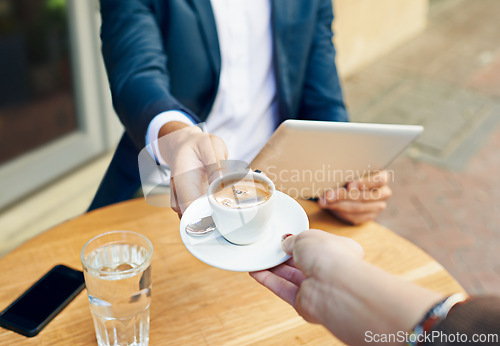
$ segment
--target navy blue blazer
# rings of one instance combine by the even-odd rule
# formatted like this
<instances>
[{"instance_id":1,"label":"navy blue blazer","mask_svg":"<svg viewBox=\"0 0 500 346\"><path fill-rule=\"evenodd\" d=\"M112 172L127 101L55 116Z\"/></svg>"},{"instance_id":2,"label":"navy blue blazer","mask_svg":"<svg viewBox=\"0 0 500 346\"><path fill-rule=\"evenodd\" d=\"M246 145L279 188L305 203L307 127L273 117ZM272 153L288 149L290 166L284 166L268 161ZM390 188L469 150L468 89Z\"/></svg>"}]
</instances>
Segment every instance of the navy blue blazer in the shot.
<instances>
[{"instance_id":1,"label":"navy blue blazer","mask_svg":"<svg viewBox=\"0 0 500 346\"><path fill-rule=\"evenodd\" d=\"M209 0L101 0L102 25L101 29L102 49L115 109L126 129L89 210L131 198L140 186L137 160L139 151L145 146L145 137L149 123L158 114L171 109L183 110L199 122L205 121L210 111L217 91L221 66L221 61L215 21ZM279 123L289 118L298 119L338 121L348 121L336 68L331 26L333 15L331 0L270 0L272 5L273 48L278 96Z\"/></svg>"}]
</instances>

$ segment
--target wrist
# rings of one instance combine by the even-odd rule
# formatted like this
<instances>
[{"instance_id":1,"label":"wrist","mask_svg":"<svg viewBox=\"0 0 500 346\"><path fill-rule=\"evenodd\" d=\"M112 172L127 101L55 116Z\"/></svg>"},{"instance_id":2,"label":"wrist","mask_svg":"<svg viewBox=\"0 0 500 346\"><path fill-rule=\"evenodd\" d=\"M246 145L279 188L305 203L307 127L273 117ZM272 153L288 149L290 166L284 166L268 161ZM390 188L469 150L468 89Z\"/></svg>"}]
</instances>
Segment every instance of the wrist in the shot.
<instances>
[{"instance_id":1,"label":"wrist","mask_svg":"<svg viewBox=\"0 0 500 346\"><path fill-rule=\"evenodd\" d=\"M449 312L454 306L462 304L468 301L469 299L464 293L457 293L442 300L433 306L413 329L411 332L412 337L411 337L407 345L419 345L424 344L424 341L427 335L431 333L435 326L447 318Z\"/></svg>"},{"instance_id":2,"label":"wrist","mask_svg":"<svg viewBox=\"0 0 500 346\"><path fill-rule=\"evenodd\" d=\"M190 125L186 123L179 121L170 121L166 123L160 128L160 129L158 133L158 138L161 138L174 132L188 127L193 129L193 131L202 132L200 128L196 126Z\"/></svg>"},{"instance_id":3,"label":"wrist","mask_svg":"<svg viewBox=\"0 0 500 346\"><path fill-rule=\"evenodd\" d=\"M324 296L329 297L339 297L335 299L324 299L316 317L323 324L334 334L349 344L363 343L364 338L368 332L382 334L396 334L402 332L410 332L428 310L443 297L439 294L423 288L384 271L362 260L354 260L350 265L339 264L336 280L329 283L330 291ZM363 316L363 320L359 320L359 316ZM341 320L337 316L344 316Z\"/></svg>"},{"instance_id":4,"label":"wrist","mask_svg":"<svg viewBox=\"0 0 500 346\"><path fill-rule=\"evenodd\" d=\"M386 272L368 263L364 264L372 268L371 274L366 275L370 278L371 282L368 286L372 296L368 296L368 301L373 301L373 307L375 312L373 328L377 328L382 331L389 333L405 332L411 330L431 307L443 298L440 294L404 280L396 276Z\"/></svg>"}]
</instances>

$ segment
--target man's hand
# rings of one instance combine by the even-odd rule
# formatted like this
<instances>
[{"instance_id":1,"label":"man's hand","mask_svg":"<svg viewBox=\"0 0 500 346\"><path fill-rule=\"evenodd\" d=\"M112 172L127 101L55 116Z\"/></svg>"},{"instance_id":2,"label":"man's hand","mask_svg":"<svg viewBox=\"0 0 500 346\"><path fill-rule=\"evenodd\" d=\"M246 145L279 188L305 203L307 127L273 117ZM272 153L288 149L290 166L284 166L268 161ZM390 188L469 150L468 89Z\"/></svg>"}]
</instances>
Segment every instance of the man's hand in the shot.
<instances>
[{"instance_id":1,"label":"man's hand","mask_svg":"<svg viewBox=\"0 0 500 346\"><path fill-rule=\"evenodd\" d=\"M223 140L216 136L204 132L199 128L195 126L190 126L184 123L174 121L166 124L159 131L159 140L158 145L160 154L163 159L171 169L171 203L172 209L181 215L191 203L201 196L206 193L209 183L222 175L220 161L227 159L227 149Z\"/></svg>"},{"instance_id":2,"label":"man's hand","mask_svg":"<svg viewBox=\"0 0 500 346\"><path fill-rule=\"evenodd\" d=\"M386 209L386 200L393 194L388 185L390 178L388 171L380 171L364 179L350 182L345 187L336 189L327 190L318 202L321 207L328 210L338 218L343 221L355 225L372 220L382 211Z\"/></svg>"}]
</instances>

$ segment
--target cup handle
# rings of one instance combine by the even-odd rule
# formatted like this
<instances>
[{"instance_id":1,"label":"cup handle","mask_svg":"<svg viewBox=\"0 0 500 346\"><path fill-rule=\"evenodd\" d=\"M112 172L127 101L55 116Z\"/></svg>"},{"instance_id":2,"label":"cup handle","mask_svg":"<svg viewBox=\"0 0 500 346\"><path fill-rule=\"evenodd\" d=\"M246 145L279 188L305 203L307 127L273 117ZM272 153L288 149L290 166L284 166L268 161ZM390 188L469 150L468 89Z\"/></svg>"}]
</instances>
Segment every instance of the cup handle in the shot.
<instances>
[{"instance_id":1,"label":"cup handle","mask_svg":"<svg viewBox=\"0 0 500 346\"><path fill-rule=\"evenodd\" d=\"M254 172L264 176L267 177L267 175L265 173L258 169L254 170Z\"/></svg>"}]
</instances>

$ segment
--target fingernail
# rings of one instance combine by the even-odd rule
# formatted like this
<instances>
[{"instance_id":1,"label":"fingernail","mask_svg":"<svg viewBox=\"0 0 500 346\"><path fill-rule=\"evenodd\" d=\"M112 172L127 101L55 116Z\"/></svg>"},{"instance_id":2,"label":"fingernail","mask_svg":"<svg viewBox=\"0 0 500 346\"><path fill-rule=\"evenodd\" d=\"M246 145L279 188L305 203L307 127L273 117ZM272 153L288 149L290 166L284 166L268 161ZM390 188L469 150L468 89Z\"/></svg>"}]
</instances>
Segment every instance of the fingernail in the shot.
<instances>
[{"instance_id":1,"label":"fingernail","mask_svg":"<svg viewBox=\"0 0 500 346\"><path fill-rule=\"evenodd\" d=\"M286 233L288 234L284 234L282 237L282 241L283 241L287 238L293 235L294 234Z\"/></svg>"}]
</instances>

